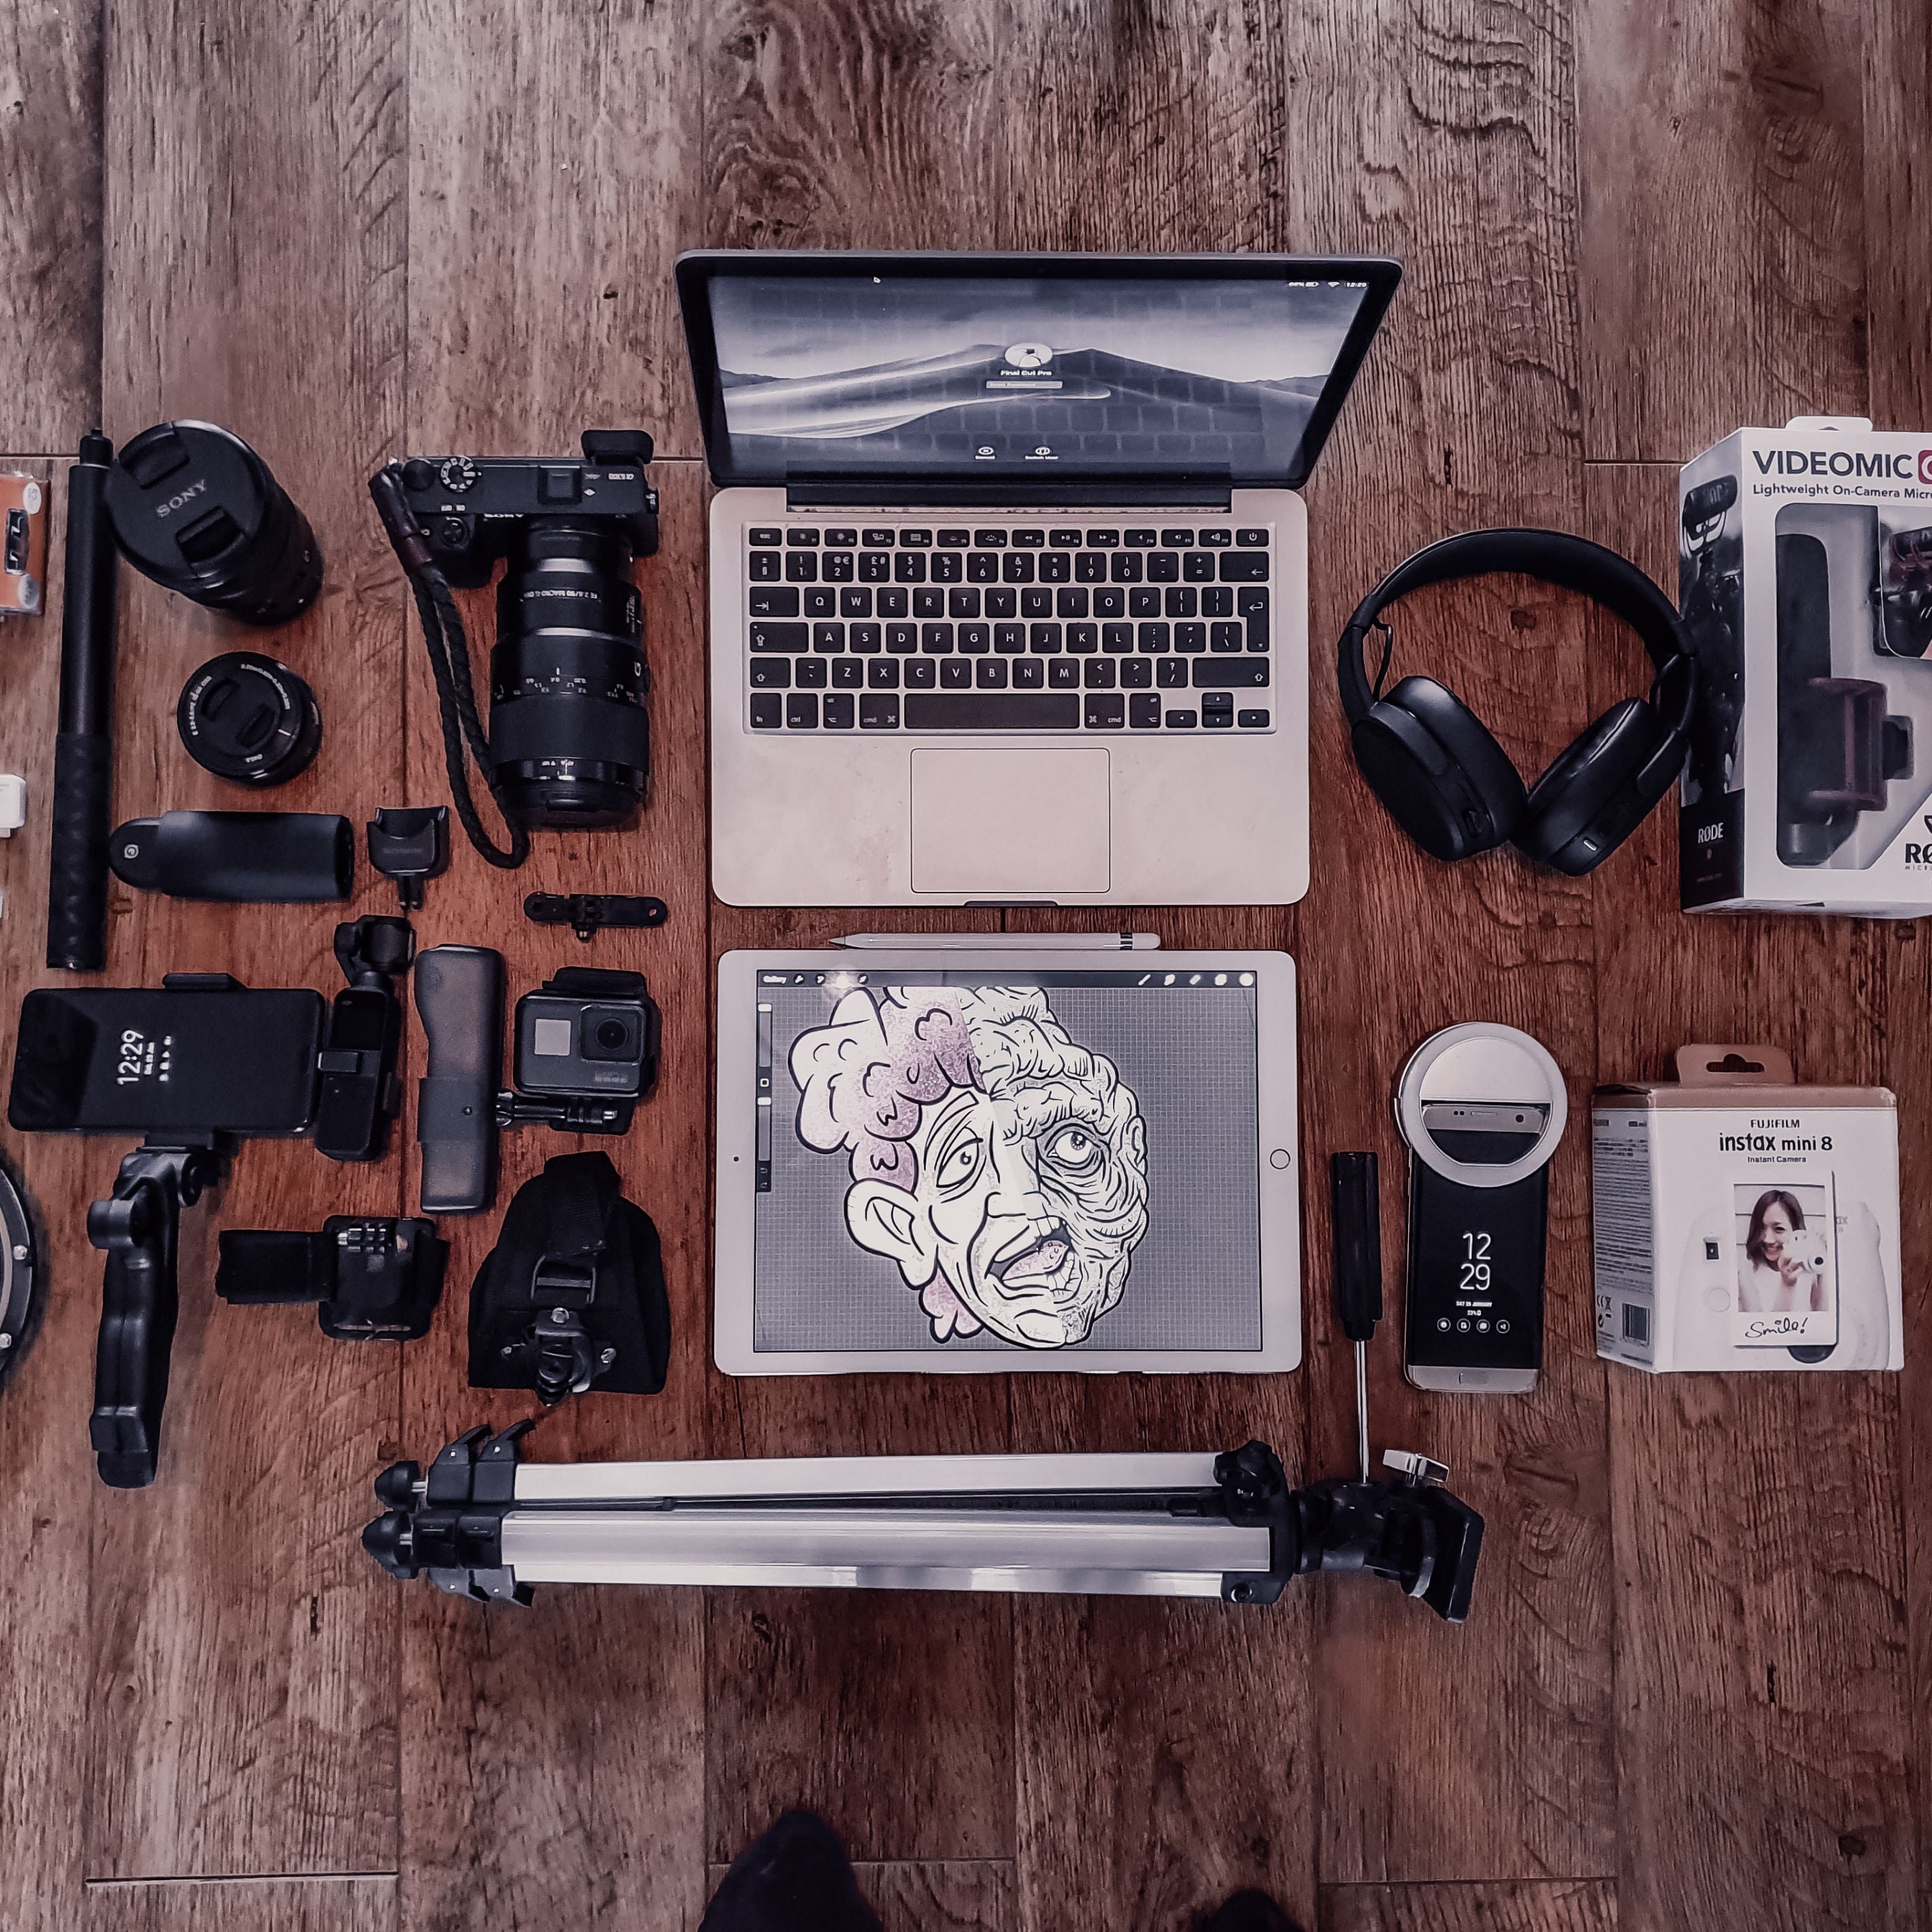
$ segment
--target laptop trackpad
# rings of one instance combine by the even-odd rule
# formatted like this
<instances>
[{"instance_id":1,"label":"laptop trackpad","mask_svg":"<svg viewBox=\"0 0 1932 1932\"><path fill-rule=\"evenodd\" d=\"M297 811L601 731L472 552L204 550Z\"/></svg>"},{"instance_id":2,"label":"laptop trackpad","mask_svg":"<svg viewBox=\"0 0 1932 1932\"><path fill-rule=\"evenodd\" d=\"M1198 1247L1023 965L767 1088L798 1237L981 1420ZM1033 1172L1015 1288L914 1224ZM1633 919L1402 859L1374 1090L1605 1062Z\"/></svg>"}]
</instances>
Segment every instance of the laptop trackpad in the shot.
<instances>
[{"instance_id":1,"label":"laptop trackpad","mask_svg":"<svg viewBox=\"0 0 1932 1932\"><path fill-rule=\"evenodd\" d=\"M920 748L912 756L912 885L916 891L1009 897L1020 895L1106 892L1111 884L1108 752L1099 747L1075 748Z\"/></svg>"}]
</instances>

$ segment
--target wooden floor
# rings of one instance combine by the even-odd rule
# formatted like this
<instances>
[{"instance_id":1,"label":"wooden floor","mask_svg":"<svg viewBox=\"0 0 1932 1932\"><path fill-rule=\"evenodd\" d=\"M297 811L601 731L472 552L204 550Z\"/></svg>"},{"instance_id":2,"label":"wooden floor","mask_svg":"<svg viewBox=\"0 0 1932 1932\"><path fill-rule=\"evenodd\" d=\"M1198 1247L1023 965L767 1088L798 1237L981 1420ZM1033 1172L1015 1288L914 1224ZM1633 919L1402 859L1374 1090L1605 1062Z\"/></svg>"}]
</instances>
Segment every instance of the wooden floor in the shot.
<instances>
[{"instance_id":1,"label":"wooden floor","mask_svg":"<svg viewBox=\"0 0 1932 1932\"><path fill-rule=\"evenodd\" d=\"M677 1330L668 1391L653 1400L591 1396L544 1426L544 1455L1218 1447L1258 1433L1310 1474L1341 1468L1351 1444L1351 1372L1318 1292L1296 1375L1257 1382L1028 1379L728 1382L709 1367L707 988L720 951L848 930L853 915L736 912L706 894L703 600L704 482L670 262L695 244L1372 250L1400 256L1406 281L1308 495L1315 598L1313 890L1282 911L1152 913L1170 942L1290 949L1300 963L1304 1156L1378 1145L1392 1172L1388 1096L1400 1058L1453 1019L1490 1015L1528 1028L1562 1061L1574 1105L1598 1078L1657 1074L1680 1041L1761 1038L1793 1046L1804 1073L1899 1088L1909 1177L1932 1160L1932 949L1912 925L1684 920L1667 811L1588 881L1540 874L1506 857L1451 874L1420 859L1349 770L1326 671L1328 640L1364 586L1406 550L1448 530L1519 520L1581 530L1672 570L1676 465L1721 434L1804 411L1932 428L1932 98L1924 0L4 0L0 36L0 451L51 478L100 421L120 440L168 415L212 418L268 456L328 554L320 605L272 645L319 694L328 740L314 770L274 802L370 814L446 795L414 616L364 493L384 459L448 449L562 453L584 426L641 422L657 436L662 554L641 568L656 680L654 799L639 830L542 838L524 875L488 874L466 849L418 922L422 940L483 942L508 955L513 988L576 957L515 909L527 890L661 894L662 931L600 944L597 962L647 972L666 1012L664 1080L616 1151L665 1240ZM430 1339L399 1352L333 1345L302 1310L217 1307L207 1287L216 1225L314 1226L413 1202L413 1150L346 1170L299 1145L247 1147L212 1214L197 1212L185 1260L166 1469L145 1493L94 1483L86 1440L99 1259L81 1235L122 1148L8 1136L50 1232L54 1306L34 1352L0 1402L0 1926L115 1932L694 1926L716 1870L785 1804L821 1807L894 1930L1175 1927L1240 1883L1330 1932L1903 1928L1922 1922L1932 1693L1932 1214L1908 1180L1904 1376L1650 1380L1594 1358L1584 1136L1555 1166L1550 1364L1533 1396L1418 1398L1401 1382L1394 1335L1374 1354L1373 1406L1383 1438L1426 1447L1490 1525L1474 1619L1456 1631L1374 1588L1302 1587L1268 1613L1216 1605L554 1589L529 1612L460 1606L382 1578L358 1552L370 1476L454 1431L523 1412L464 1385L462 1292L488 1243L478 1222L452 1223L454 1284ZM1425 601L1404 615L1404 668L1434 668L1499 719L1518 761L1539 767L1584 721L1636 684L1634 644L1567 600L1522 584ZM125 573L117 814L232 803L178 749L172 700L188 670L235 639L205 614ZM46 618L0 629L0 766L25 772L29 830L0 852L0 1025L40 974L58 596ZM151 983L170 968L330 988L332 914L194 908L116 890L109 980ZM506 1143L509 1181L556 1149L534 1131ZM1308 1274L1326 1280L1325 1216L1311 1216Z\"/></svg>"}]
</instances>

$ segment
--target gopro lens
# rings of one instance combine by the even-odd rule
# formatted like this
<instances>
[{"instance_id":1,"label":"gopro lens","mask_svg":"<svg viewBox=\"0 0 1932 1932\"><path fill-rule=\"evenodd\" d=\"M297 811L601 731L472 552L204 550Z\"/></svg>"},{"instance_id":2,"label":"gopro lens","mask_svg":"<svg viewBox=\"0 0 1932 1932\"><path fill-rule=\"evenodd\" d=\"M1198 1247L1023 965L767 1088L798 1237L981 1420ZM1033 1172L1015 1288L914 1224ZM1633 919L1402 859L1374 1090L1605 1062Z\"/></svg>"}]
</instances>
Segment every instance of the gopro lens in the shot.
<instances>
[{"instance_id":1,"label":"gopro lens","mask_svg":"<svg viewBox=\"0 0 1932 1932\"><path fill-rule=\"evenodd\" d=\"M586 1012L581 1031L584 1058L605 1061L634 1061L640 1056L638 1022L634 1014L594 1008Z\"/></svg>"}]
</instances>

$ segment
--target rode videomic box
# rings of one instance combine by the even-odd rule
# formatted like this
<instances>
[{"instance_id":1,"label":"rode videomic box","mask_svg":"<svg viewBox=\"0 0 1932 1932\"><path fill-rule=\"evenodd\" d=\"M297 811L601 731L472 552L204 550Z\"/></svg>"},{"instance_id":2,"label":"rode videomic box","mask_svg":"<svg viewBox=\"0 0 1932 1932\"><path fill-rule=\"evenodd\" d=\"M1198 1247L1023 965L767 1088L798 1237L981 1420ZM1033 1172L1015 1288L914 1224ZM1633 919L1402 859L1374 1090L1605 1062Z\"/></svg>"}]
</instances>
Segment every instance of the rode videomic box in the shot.
<instances>
[{"instance_id":1,"label":"rode videomic box","mask_svg":"<svg viewBox=\"0 0 1932 1932\"><path fill-rule=\"evenodd\" d=\"M1700 686L1679 820L1682 904L1686 910L1797 910L1903 918L1932 912L1932 433L1875 432L1865 418L1799 417L1780 430L1742 428L1683 467L1680 487L1681 608L1699 664Z\"/></svg>"},{"instance_id":2,"label":"rode videomic box","mask_svg":"<svg viewBox=\"0 0 1932 1932\"><path fill-rule=\"evenodd\" d=\"M1901 1369L1903 1364L1896 1100L1885 1088L1800 1085L1787 1054L1763 1047L1687 1046L1676 1054L1677 1081L1599 1087L1592 1107L1592 1200L1598 1353L1650 1372Z\"/></svg>"}]
</instances>

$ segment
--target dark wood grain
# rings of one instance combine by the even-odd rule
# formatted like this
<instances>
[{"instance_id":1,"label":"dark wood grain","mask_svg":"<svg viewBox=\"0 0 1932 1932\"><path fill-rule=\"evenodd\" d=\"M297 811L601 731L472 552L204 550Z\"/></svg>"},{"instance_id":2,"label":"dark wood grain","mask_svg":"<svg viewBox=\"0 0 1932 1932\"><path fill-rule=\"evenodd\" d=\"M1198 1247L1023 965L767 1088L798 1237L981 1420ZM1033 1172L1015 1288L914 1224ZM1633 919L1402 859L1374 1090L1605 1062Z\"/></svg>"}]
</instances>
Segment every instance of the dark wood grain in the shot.
<instances>
[{"instance_id":1,"label":"dark wood grain","mask_svg":"<svg viewBox=\"0 0 1932 1932\"><path fill-rule=\"evenodd\" d=\"M470 1924L479 1894L512 1920L565 1910L582 1922L694 1923L704 1886L702 1602L686 1591L560 1589L542 1592L533 1612L446 1603L414 1592L404 1612L402 1684L412 1721L403 1739L404 1924L412 1932ZM531 863L514 874L488 868L456 832L451 872L429 886L419 928L424 943L488 944L504 953L512 998L535 988L560 966L584 963L644 971L664 1016L660 1079L627 1136L592 1141L531 1127L505 1134L497 1208L555 1154L598 1147L658 1227L672 1315L673 1353L664 1393L652 1398L588 1394L544 1422L530 1448L542 1460L680 1456L700 1454L708 1298L708 1092L702 776L701 478L694 464L658 465L664 548L637 570L646 608L655 748L650 807L639 831L535 836ZM467 1289L495 1237L500 1213L449 1219L451 1286L436 1330L404 1364L404 1435L418 1456L478 1420L502 1426L536 1409L531 1396L466 1387ZM601 935L591 948L524 918L521 900L530 891L654 892L672 908L664 928ZM411 800L447 796L433 728L412 738ZM443 398L426 382L411 446L448 448ZM428 674L413 623L408 645L412 716L434 719ZM490 599L467 598L472 636L493 634ZM414 1199L416 1154L405 1155Z\"/></svg>"},{"instance_id":2,"label":"dark wood grain","mask_svg":"<svg viewBox=\"0 0 1932 1932\"><path fill-rule=\"evenodd\" d=\"M88 1888L80 1924L86 1932L393 1932L398 1923L398 1885L393 1875L356 1878L270 1879L202 1882L172 1882L98 1886Z\"/></svg>"},{"instance_id":3,"label":"dark wood grain","mask_svg":"<svg viewBox=\"0 0 1932 1932\"><path fill-rule=\"evenodd\" d=\"M1805 1928L1906 1926L1916 1921L1916 1860L1909 1776L1904 1548L1897 1502L1900 1378L1894 1375L1651 1376L1616 1366L1608 1370L1618 1645L1619 1897L1626 1928L1715 1924ZM1599 1075L1607 1080L1659 1077L1686 1040L1766 1042L1792 1050L1802 1078L1877 1084L1902 1077L1892 1016L1916 1028L1924 999L1892 988L1894 962L1923 952L1921 934L1874 922L1678 915L1672 908L1674 826L1660 814L1600 878L1598 926ZM1591 472L1588 526L1660 574L1668 570L1674 470L1628 466ZM1905 1232L1906 1267L1924 1252L1928 1215L1914 1199Z\"/></svg>"},{"instance_id":4,"label":"dark wood grain","mask_svg":"<svg viewBox=\"0 0 1932 1932\"><path fill-rule=\"evenodd\" d=\"M859 1863L854 1867L860 1887L888 1932L1012 1932L1017 1924L1013 1864L1007 1860ZM708 1889L714 1894L729 1868L721 1863L709 1868Z\"/></svg>"},{"instance_id":5,"label":"dark wood grain","mask_svg":"<svg viewBox=\"0 0 1932 1932\"><path fill-rule=\"evenodd\" d=\"M1120 1599L1018 1599L1014 1607L1022 1922L1180 1926L1242 1884L1264 1884L1304 1917L1312 1914L1317 1792L1309 1683L1313 1628L1304 1593L1293 1592L1279 1606L1231 1617L1219 1606ZM1183 2L1157 8L1076 7L1054 22L1031 20L1034 37L1014 65L1024 108L1006 122L1010 176L1028 185L1002 212L1001 242L1011 247L1180 252L1285 246L1281 23L1262 10ZM1258 1436L1298 1469L1306 1424L1299 1378L1016 1377L1012 1394L1014 1448L1046 1450L1226 1449ZM1287 908L1136 910L1131 922L1184 948L1288 947L1295 919ZM1015 930L1119 928L1120 914L1010 914Z\"/></svg>"},{"instance_id":6,"label":"dark wood grain","mask_svg":"<svg viewBox=\"0 0 1932 1932\"><path fill-rule=\"evenodd\" d=\"M1870 412L1884 426L1932 428L1932 28L1921 0L1375 0L1345 10L1270 9L1256 0L572 0L550 8L13 0L0 32L0 441L32 455L64 448L98 412L117 440L174 413L230 424L262 450L316 522L330 562L322 605L262 640L129 577L116 802L121 814L236 801L189 764L169 714L182 680L218 650L264 641L315 686L328 736L314 770L271 802L367 814L447 796L414 614L362 493L388 456L458 448L566 453L583 428L637 421L658 436L664 548L639 566L648 609L657 769L634 832L540 836L524 873L485 868L460 842L417 925L423 941L488 942L506 953L514 995L561 963L635 966L666 1019L664 1073L626 1140L608 1144L664 1244L676 1333L666 1394L648 1401L592 1395L544 1424L538 1457L1220 1447L1250 1433L1310 1475L1352 1456L1352 1366L1327 1306L1326 1154L1346 1145L1382 1154L1388 1276L1399 1282L1400 1158L1387 1097L1402 1057L1435 1027L1488 1015L1544 1040L1570 1075L1576 1120L1554 1170L1547 1370L1536 1395L1490 1402L1422 1396L1402 1382L1398 1316L1371 1358L1377 1443L1440 1454L1490 1520L1474 1618L1452 1631L1359 1581L1292 1589L1280 1606L780 1592L549 1590L530 1612L481 1611L376 1576L354 1547L370 1477L389 1457L528 1411L468 1390L466 1293L496 1216L445 1223L456 1253L435 1330L402 1355L326 1343L296 1310L210 1304L215 1226L314 1225L414 1198L414 1151L345 1170L298 1146L243 1148L228 1186L194 1214L162 1483L139 1497L95 1487L84 1443L100 1263L80 1232L121 1148L7 1134L46 1226L55 1295L34 1348L0 1400L0 1922L25 1932L695 1924L715 1869L786 1804L817 1803L833 1818L889 1928L1188 1925L1234 1886L1263 1883L1326 1932L1905 1927L1922 1915L1932 1787L1931 1212L1907 1188L1905 1376L1650 1378L1594 1361L1584 1103L1595 1079L1656 1072L1692 1036L1794 1040L1806 1072L1899 1089L1908 1173L1932 1160L1918 1088L1932 958L1922 930L1841 921L1685 920L1662 812L1594 879L1570 884L1500 856L1446 873L1394 832L1350 768L1327 667L1332 639L1360 592L1409 548L1486 522L1548 520L1623 546L1669 580L1674 472L1665 466L1744 422ZM1000 916L718 907L707 893L704 484L669 265L698 244L1390 250L1407 278L1308 494L1316 886L1300 908L1136 915L1172 945L1287 946L1301 971L1306 1368L1250 1380L726 1378L710 1366L711 1010L716 958L738 946L815 944L859 926L977 926ZM1434 672L1496 723L1532 772L1638 680L1636 652L1567 598L1512 581L1416 599L1396 623L1396 670ZM0 1052L38 966L57 619L0 626L0 766L28 776L27 830L0 848ZM116 890L111 981L152 981L167 969L330 988L332 911L184 907ZM530 890L662 893L672 922L591 948L529 927ZM508 1138L500 1199L574 1142L530 1130ZM236 1882L82 1884L86 1878L276 1874ZM1117 925L1118 915L1010 916L1013 926ZM388 909L389 888L365 875L345 911Z\"/></svg>"},{"instance_id":7,"label":"dark wood grain","mask_svg":"<svg viewBox=\"0 0 1932 1932\"><path fill-rule=\"evenodd\" d=\"M0 1626L14 1635L0 1696L0 1821L32 1856L0 1861L0 1924L34 1929L57 1925L80 1885L87 1763L75 1742L86 1735L86 1674L74 1665L88 1651L88 1574L93 1478L86 1435L100 1260L86 1241L81 1205L100 1173L99 1150L86 1142L8 1132L0 1148L38 1224L42 1313L0 1390ZM57 571L41 618L9 621L0 630L0 766L26 778L28 824L0 845L0 1056L11 1067L21 997L32 986L52 976L39 968L46 907L52 736L40 726L56 704L62 598ZM52 487L49 513L58 520L65 504L65 467L30 458L0 458L0 467L22 470Z\"/></svg>"},{"instance_id":8,"label":"dark wood grain","mask_svg":"<svg viewBox=\"0 0 1932 1932\"><path fill-rule=\"evenodd\" d=\"M970 1597L778 1592L716 1594L707 1618L708 1852L724 1862L787 1804L808 1801L824 1809L861 1859L928 1861L1006 1858L1013 1852L1012 1610L1005 1600ZM969 247L998 219L1005 181L999 72L1006 22L992 10L824 0L741 0L712 10L706 27L706 240L722 245ZM1006 1396L1003 1378L729 1378L709 1376L711 1453L723 1456L793 1454L807 1441L820 1453L894 1454L1000 1450L1006 1445ZM729 908L712 902L712 950L818 944L854 929L993 929L998 917L982 913L798 913Z\"/></svg>"},{"instance_id":9,"label":"dark wood grain","mask_svg":"<svg viewBox=\"0 0 1932 1932\"><path fill-rule=\"evenodd\" d=\"M1932 14L1914 0L1880 0L1868 10L1864 64L1865 236L1870 305L1870 415L1880 428L1932 428L1932 253L1910 240L1932 194L1932 149L1915 118L1932 84ZM1932 1922L1932 1771L1923 1747L1925 1713L1932 1699L1932 1598L1924 1580L1932 1572L1932 1424L1928 1424L1932 1366L1915 1342L1932 1330L1932 1279L1923 1258L1932 1249L1932 1210L1912 1181L1932 1157L1932 1120L1913 1094L1927 1050L1921 1028L1932 1003L1932 959L1922 925L1904 924L1891 939L1884 1027L1886 1079L1900 1090L1904 1228L1904 1323L1909 1344L1899 1392L1911 1682L1910 1710L1917 1714L1910 1756L1922 1923Z\"/></svg>"},{"instance_id":10,"label":"dark wood grain","mask_svg":"<svg viewBox=\"0 0 1932 1932\"><path fill-rule=\"evenodd\" d=\"M569 454L584 428L641 425L674 452L693 440L668 271L698 188L698 68L689 25L649 6L489 13L446 6L419 18L411 45L411 300L429 345L410 357L409 450ZM405 1925L438 1928L472 1923L479 1892L513 1921L564 1911L581 1922L692 1924L704 1896L702 1603L688 1592L546 1591L532 1616L413 1604L404 1642L404 1683L433 1720L404 1740ZM662 499L661 553L638 566L651 674L653 764L646 814L634 830L535 836L531 863L514 875L487 867L455 830L452 872L429 890L424 939L492 945L505 954L512 999L569 963L643 970L664 1015L658 1086L623 1139L578 1140L531 1128L505 1136L498 1208L552 1155L599 1147L658 1227L672 1311L674 1350L665 1393L652 1400L591 1394L546 1425L532 1445L537 1457L663 1456L700 1454L708 1283L708 1062L701 478L694 464L664 462L652 471ZM453 1307L405 1374L405 1430L424 1449L472 1421L530 1414L530 1398L466 1388L466 1292L496 1231L495 1214L452 1222ZM662 929L604 934L590 948L522 916L530 891L655 893L672 908ZM414 620L409 627L411 800L447 797L431 685ZM494 599L466 599L472 639L494 637Z\"/></svg>"},{"instance_id":11,"label":"dark wood grain","mask_svg":"<svg viewBox=\"0 0 1932 1932\"><path fill-rule=\"evenodd\" d=\"M1932 14L1916 0L1872 0L1864 10L1863 79L1864 238L1869 304L1869 412L1879 429L1921 429L1932 423L1932 333L1925 325L1932 304L1932 258L1914 242L1916 230L1932 198L1932 158L1918 115L1932 87Z\"/></svg>"},{"instance_id":12,"label":"dark wood grain","mask_svg":"<svg viewBox=\"0 0 1932 1932\"><path fill-rule=\"evenodd\" d=\"M433 394L441 447L500 454L574 454L583 428L643 425L667 456L699 454L693 393L686 370L670 263L692 242L701 187L698 73L689 17L646 0L582 0L485 14L452 0L438 0L412 13L410 32L412 394Z\"/></svg>"},{"instance_id":13,"label":"dark wood grain","mask_svg":"<svg viewBox=\"0 0 1932 1932\"><path fill-rule=\"evenodd\" d=\"M305 1311L213 1306L212 1225L314 1228L332 1211L395 1211L398 1162L347 1170L297 1143L244 1147L211 1212L195 1210L182 1257L183 1310L160 1483L148 1492L98 1492L94 1501L88 1869L91 1876L394 1870L397 1821L392 1765L396 1714L393 1594L356 1548L361 1484L396 1414L395 1358L326 1341ZM400 422L403 246L401 11L384 0L278 11L214 1L116 15L107 32L106 209L117 245L105 289L106 427L118 441L166 416L202 416L230 426L257 446L312 519L328 565L320 603L273 641L316 689L326 734L319 762L274 798L280 807L344 811L358 825L400 779L395 598L386 592L362 482ZM122 817L182 806L235 807L238 795L187 760L173 728L173 695L195 664L244 641L234 627L124 572L115 803ZM110 980L151 983L167 970L226 969L254 986L332 986L334 910L196 906L116 890ZM115 1147L92 1148L97 1190L112 1178ZM362 908L383 904L364 879Z\"/></svg>"},{"instance_id":14,"label":"dark wood grain","mask_svg":"<svg viewBox=\"0 0 1932 1932\"><path fill-rule=\"evenodd\" d=\"M1325 1888L1323 1893L1320 1932L1617 1932L1619 1923L1616 1887L1609 1881L1575 1881L1349 1886Z\"/></svg>"},{"instance_id":15,"label":"dark wood grain","mask_svg":"<svg viewBox=\"0 0 1932 1932\"><path fill-rule=\"evenodd\" d=\"M1799 413L1865 413L1867 287L1861 58L1868 10L1855 0L1811 0L1761 8L1747 0L1696 0L1666 10L1635 0L1578 0L1576 116L1582 218L1577 301L1584 324L1583 390L1587 449L1592 458L1683 460L1742 424L1778 424Z\"/></svg>"},{"instance_id":16,"label":"dark wood grain","mask_svg":"<svg viewBox=\"0 0 1932 1932\"><path fill-rule=\"evenodd\" d=\"M1461 1629L1437 1625L1391 1593L1342 1582L1321 1592L1321 1873L1324 1880L1569 1876L1609 1870L1614 1828L1604 1395L1592 1338L1585 1136L1574 1128L1552 1164L1544 1372L1533 1396L1507 1399L1420 1394L1400 1375L1406 1157L1391 1126L1390 1097L1407 1053L1445 1024L1487 1018L1523 1028L1546 1044L1569 1076L1573 1110L1586 1094L1594 1055L1589 892L1502 851L1452 870L1423 857L1386 819L1351 769L1330 667L1334 640L1357 598L1409 549L1449 532L1499 522L1576 526L1580 490L1576 349L1569 297L1577 190L1567 134L1572 56L1565 19L1544 10L1388 10L1302 28L1291 46L1292 104L1346 165L1290 176L1295 236L1400 256L1406 277L1382 339L1310 489L1315 884L1300 910L1310 1402L1317 1466L1339 1471L1352 1459L1353 1352L1336 1334L1328 1306L1327 1155L1340 1148L1378 1151L1389 1316L1370 1353L1373 1443L1434 1454L1487 1524L1474 1615ZM1395 614L1393 674L1438 676L1491 721L1520 769L1533 777L1589 718L1583 616L1574 598L1521 580L1492 580L1409 598Z\"/></svg>"},{"instance_id":17,"label":"dark wood grain","mask_svg":"<svg viewBox=\"0 0 1932 1932\"><path fill-rule=\"evenodd\" d=\"M8 344L9 376L0 400L0 443L27 453L70 450L100 410L102 154L100 141L102 9L98 0L17 0L0 20L0 340Z\"/></svg>"}]
</instances>

